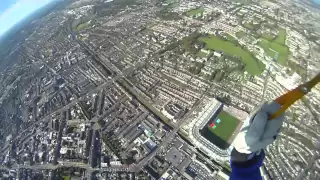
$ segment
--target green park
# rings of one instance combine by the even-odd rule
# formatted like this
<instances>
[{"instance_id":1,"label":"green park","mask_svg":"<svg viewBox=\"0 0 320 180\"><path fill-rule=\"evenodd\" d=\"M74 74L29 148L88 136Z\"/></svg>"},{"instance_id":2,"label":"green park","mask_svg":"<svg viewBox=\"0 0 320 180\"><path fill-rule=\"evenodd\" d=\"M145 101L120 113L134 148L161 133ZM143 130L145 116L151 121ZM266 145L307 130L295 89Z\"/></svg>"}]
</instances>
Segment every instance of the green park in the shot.
<instances>
[{"instance_id":1,"label":"green park","mask_svg":"<svg viewBox=\"0 0 320 180\"><path fill-rule=\"evenodd\" d=\"M85 29L89 27L90 25L90 23L88 22L84 22L86 23L82 23L76 26L75 30L78 31L84 30Z\"/></svg>"},{"instance_id":2,"label":"green park","mask_svg":"<svg viewBox=\"0 0 320 180\"><path fill-rule=\"evenodd\" d=\"M204 12L204 8L200 7L200 8L193 9L189 11L186 12L186 15L189 16L193 16L198 14L202 14Z\"/></svg>"},{"instance_id":3,"label":"green park","mask_svg":"<svg viewBox=\"0 0 320 180\"><path fill-rule=\"evenodd\" d=\"M229 55L240 57L243 62L246 66L245 65L245 69L249 74L254 75L258 75L262 73L265 68L265 65L253 56L253 54L249 52L249 51L234 43L220 38L213 35L210 35L206 36L202 36L198 38L198 40L205 43L205 48L208 49L216 51L221 51Z\"/></svg>"},{"instance_id":4,"label":"green park","mask_svg":"<svg viewBox=\"0 0 320 180\"><path fill-rule=\"evenodd\" d=\"M289 49L285 44L286 35L286 31L284 29L280 29L278 34L276 38L274 39L270 39L262 37L260 40L259 45L260 47L264 49L267 55L271 57L276 59L278 63L282 65L286 65L287 63L289 53ZM278 57L276 57L277 55L275 54L278 54Z\"/></svg>"},{"instance_id":5,"label":"green park","mask_svg":"<svg viewBox=\"0 0 320 180\"><path fill-rule=\"evenodd\" d=\"M240 31L236 33L236 37L239 38L241 38L245 36L247 34L243 31Z\"/></svg>"}]
</instances>

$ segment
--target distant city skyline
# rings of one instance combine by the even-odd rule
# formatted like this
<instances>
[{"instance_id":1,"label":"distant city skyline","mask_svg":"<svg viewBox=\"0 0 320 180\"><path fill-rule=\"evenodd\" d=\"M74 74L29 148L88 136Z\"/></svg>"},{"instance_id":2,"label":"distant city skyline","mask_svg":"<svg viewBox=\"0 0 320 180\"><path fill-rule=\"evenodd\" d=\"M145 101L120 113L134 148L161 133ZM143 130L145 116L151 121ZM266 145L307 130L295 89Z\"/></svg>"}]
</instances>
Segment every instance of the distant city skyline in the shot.
<instances>
[{"instance_id":1,"label":"distant city skyline","mask_svg":"<svg viewBox=\"0 0 320 180\"><path fill-rule=\"evenodd\" d=\"M5 1L1 1L0 10L0 37L16 24L40 8L46 5L51 2L56 1L54 0L3 0Z\"/></svg>"}]
</instances>

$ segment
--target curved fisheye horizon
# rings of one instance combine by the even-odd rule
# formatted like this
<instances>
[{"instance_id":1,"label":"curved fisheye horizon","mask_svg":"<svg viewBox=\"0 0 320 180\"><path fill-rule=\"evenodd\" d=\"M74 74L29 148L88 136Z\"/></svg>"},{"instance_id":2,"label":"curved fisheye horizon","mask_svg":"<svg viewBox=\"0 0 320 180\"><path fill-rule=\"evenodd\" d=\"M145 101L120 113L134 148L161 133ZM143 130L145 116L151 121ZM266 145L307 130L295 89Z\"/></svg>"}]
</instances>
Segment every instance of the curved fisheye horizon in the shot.
<instances>
[{"instance_id":1,"label":"curved fisheye horizon","mask_svg":"<svg viewBox=\"0 0 320 180\"><path fill-rule=\"evenodd\" d=\"M320 24L320 0L132 0L3 0L0 4L0 179L65 180L236 180L320 179Z\"/></svg>"},{"instance_id":2,"label":"curved fisheye horizon","mask_svg":"<svg viewBox=\"0 0 320 180\"><path fill-rule=\"evenodd\" d=\"M55 0L3 0L2 2L1 0L0 11L0 36L2 36L18 23L20 22L28 16L35 12L37 10L52 2L57 1Z\"/></svg>"}]
</instances>

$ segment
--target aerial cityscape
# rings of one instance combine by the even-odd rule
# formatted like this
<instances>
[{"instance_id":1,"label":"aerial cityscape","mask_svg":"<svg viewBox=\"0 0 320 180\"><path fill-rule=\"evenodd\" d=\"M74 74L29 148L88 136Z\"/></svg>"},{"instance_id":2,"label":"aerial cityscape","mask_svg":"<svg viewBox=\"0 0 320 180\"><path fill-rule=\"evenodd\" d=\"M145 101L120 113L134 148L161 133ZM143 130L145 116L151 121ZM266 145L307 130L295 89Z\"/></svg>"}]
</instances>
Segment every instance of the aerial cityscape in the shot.
<instances>
[{"instance_id":1,"label":"aerial cityscape","mask_svg":"<svg viewBox=\"0 0 320 180\"><path fill-rule=\"evenodd\" d=\"M0 39L0 179L35 180L71 180L75 179L90 180L220 180L229 179L231 170L229 161L234 139L251 111L262 102L270 101L315 76L320 70L320 4L310 0L158 0L71 0L67 1L54 1L27 18ZM298 179L315 180L320 178L320 85L316 85L311 92L288 109L283 127L276 141L265 149L266 157L260 170L264 180Z\"/></svg>"}]
</instances>

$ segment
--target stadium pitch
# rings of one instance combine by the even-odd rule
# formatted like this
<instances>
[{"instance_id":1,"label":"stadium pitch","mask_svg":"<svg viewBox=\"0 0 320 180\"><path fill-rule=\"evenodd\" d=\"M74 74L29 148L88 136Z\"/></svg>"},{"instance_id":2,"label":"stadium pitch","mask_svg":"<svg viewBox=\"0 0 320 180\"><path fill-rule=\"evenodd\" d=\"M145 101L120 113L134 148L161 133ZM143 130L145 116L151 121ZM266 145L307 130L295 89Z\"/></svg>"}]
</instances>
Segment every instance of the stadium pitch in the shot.
<instances>
[{"instance_id":1,"label":"stadium pitch","mask_svg":"<svg viewBox=\"0 0 320 180\"><path fill-rule=\"evenodd\" d=\"M234 134L240 122L240 120L233 116L229 113L223 110L221 110L221 111L212 116L208 122L207 121L207 125L202 128L201 131L202 136L204 137L212 143L219 147L221 149L227 149L230 145L230 140L231 138Z\"/></svg>"}]
</instances>

